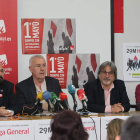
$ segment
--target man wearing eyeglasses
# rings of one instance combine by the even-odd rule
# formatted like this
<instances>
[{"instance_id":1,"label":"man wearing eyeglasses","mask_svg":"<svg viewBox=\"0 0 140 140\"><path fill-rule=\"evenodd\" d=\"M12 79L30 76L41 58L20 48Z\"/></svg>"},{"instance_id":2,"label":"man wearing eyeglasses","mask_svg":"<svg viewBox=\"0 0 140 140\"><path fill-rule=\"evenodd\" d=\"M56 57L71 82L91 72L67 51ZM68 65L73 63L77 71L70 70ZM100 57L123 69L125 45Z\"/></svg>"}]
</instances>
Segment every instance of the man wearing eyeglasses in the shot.
<instances>
[{"instance_id":1,"label":"man wearing eyeglasses","mask_svg":"<svg viewBox=\"0 0 140 140\"><path fill-rule=\"evenodd\" d=\"M38 104L38 108L35 107L36 98L38 93L46 91L53 92L58 96L61 91L61 86L60 88L59 82L57 79L47 76L46 75L46 62L43 56L41 55L35 55L31 57L29 61L29 69L32 74L32 76L22 81L16 85L16 90L18 102L19 107L20 105L21 111L20 113L25 113L32 114L44 111L44 110L48 110L48 103L44 101L43 102ZM37 110L39 111L36 111Z\"/></svg>"},{"instance_id":2,"label":"man wearing eyeglasses","mask_svg":"<svg viewBox=\"0 0 140 140\"><path fill-rule=\"evenodd\" d=\"M18 109L16 105L17 102L16 97L13 91L14 88L14 84L4 79L4 70L2 65L0 63L0 116L10 116L14 114L15 112L15 115L18 111Z\"/></svg>"},{"instance_id":3,"label":"man wearing eyeglasses","mask_svg":"<svg viewBox=\"0 0 140 140\"><path fill-rule=\"evenodd\" d=\"M88 100L87 104L88 108L89 111L94 112L100 113L109 112L114 113L125 112L129 111L130 107L129 98L128 98L125 85L123 81L117 79L117 69L114 63L112 62L106 61L100 65L98 72L98 78L94 81L89 82L85 85L84 89Z\"/></svg>"}]
</instances>

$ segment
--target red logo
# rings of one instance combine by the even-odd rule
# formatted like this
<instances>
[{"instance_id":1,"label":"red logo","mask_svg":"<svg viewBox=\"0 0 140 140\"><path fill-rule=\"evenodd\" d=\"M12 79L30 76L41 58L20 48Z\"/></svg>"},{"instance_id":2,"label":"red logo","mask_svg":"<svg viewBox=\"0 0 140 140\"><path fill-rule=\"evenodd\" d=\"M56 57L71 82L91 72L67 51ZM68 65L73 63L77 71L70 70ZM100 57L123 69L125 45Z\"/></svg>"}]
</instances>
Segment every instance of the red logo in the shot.
<instances>
[{"instance_id":1,"label":"red logo","mask_svg":"<svg viewBox=\"0 0 140 140\"><path fill-rule=\"evenodd\" d=\"M70 50L74 50L74 45L72 45L71 47L70 45Z\"/></svg>"},{"instance_id":2,"label":"red logo","mask_svg":"<svg viewBox=\"0 0 140 140\"><path fill-rule=\"evenodd\" d=\"M0 98L1 97L4 95L0 94Z\"/></svg>"}]
</instances>

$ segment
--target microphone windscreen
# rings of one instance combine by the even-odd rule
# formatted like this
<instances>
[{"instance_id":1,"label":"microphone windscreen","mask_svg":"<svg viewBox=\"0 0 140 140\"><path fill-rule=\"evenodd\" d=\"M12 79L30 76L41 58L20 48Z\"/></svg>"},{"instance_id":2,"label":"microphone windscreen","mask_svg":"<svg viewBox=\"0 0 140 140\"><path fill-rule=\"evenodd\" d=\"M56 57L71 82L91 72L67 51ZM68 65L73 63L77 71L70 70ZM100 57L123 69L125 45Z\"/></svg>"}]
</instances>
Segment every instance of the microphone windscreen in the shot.
<instances>
[{"instance_id":1,"label":"microphone windscreen","mask_svg":"<svg viewBox=\"0 0 140 140\"><path fill-rule=\"evenodd\" d=\"M54 92L50 92L52 99L53 100L57 98L57 96Z\"/></svg>"},{"instance_id":2,"label":"microphone windscreen","mask_svg":"<svg viewBox=\"0 0 140 140\"><path fill-rule=\"evenodd\" d=\"M50 91L47 91L43 92L43 98L46 102L49 98L51 101L52 98L50 93L48 92Z\"/></svg>"},{"instance_id":3,"label":"microphone windscreen","mask_svg":"<svg viewBox=\"0 0 140 140\"><path fill-rule=\"evenodd\" d=\"M63 102L64 99L68 100L68 99L67 95L63 92L62 91L59 95L59 97Z\"/></svg>"},{"instance_id":4,"label":"microphone windscreen","mask_svg":"<svg viewBox=\"0 0 140 140\"><path fill-rule=\"evenodd\" d=\"M79 89L78 91L77 89L77 94L78 96L82 94L85 94L85 91L83 89Z\"/></svg>"},{"instance_id":5,"label":"microphone windscreen","mask_svg":"<svg viewBox=\"0 0 140 140\"><path fill-rule=\"evenodd\" d=\"M71 94L75 94L75 92L76 90L74 85L69 85L68 88L68 92Z\"/></svg>"},{"instance_id":6,"label":"microphone windscreen","mask_svg":"<svg viewBox=\"0 0 140 140\"><path fill-rule=\"evenodd\" d=\"M88 101L86 95L85 96L85 91L83 89L79 89L77 92L78 98L80 101L83 100L84 100Z\"/></svg>"},{"instance_id":7,"label":"microphone windscreen","mask_svg":"<svg viewBox=\"0 0 140 140\"><path fill-rule=\"evenodd\" d=\"M43 99L43 92L39 92L37 95L36 100L39 99L40 99L41 102Z\"/></svg>"}]
</instances>

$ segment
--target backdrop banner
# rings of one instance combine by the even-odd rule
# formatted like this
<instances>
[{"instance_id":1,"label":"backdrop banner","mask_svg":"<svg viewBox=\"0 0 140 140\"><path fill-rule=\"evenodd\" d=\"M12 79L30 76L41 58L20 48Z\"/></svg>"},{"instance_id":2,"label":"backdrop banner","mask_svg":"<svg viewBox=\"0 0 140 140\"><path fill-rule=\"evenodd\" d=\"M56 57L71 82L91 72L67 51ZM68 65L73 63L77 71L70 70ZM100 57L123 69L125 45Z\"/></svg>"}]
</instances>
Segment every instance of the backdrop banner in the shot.
<instances>
[{"instance_id":1,"label":"backdrop banner","mask_svg":"<svg viewBox=\"0 0 140 140\"><path fill-rule=\"evenodd\" d=\"M22 53L25 54L49 54L56 54L71 53L75 53L76 51L76 30L75 19L21 19L21 23L22 41Z\"/></svg>"},{"instance_id":2,"label":"backdrop banner","mask_svg":"<svg viewBox=\"0 0 140 140\"><path fill-rule=\"evenodd\" d=\"M15 85L18 81L18 72L17 49L17 0L0 0L0 62L4 68L5 73L4 78L9 81L13 82Z\"/></svg>"},{"instance_id":3,"label":"backdrop banner","mask_svg":"<svg viewBox=\"0 0 140 140\"><path fill-rule=\"evenodd\" d=\"M83 88L85 84L86 83L90 81L95 80L96 77L97 79L97 73L100 63L100 55L98 54L48 54L46 55L47 65L47 76L50 76L55 78L58 79L61 86L61 88L68 88L66 87L70 84L72 84L77 88Z\"/></svg>"}]
</instances>

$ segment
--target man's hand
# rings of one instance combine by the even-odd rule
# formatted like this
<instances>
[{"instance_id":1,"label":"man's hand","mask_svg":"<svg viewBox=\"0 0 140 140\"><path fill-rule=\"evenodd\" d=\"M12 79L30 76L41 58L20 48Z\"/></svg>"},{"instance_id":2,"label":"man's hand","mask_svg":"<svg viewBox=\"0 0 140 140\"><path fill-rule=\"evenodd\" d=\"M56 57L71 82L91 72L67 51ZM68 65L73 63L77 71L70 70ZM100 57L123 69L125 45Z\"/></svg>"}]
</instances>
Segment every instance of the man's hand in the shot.
<instances>
[{"instance_id":1,"label":"man's hand","mask_svg":"<svg viewBox=\"0 0 140 140\"><path fill-rule=\"evenodd\" d=\"M111 106L111 112L113 113L117 113L122 112L122 106L119 102L118 104L115 104Z\"/></svg>"},{"instance_id":2,"label":"man's hand","mask_svg":"<svg viewBox=\"0 0 140 140\"><path fill-rule=\"evenodd\" d=\"M48 103L46 102L47 103L42 103L42 109L44 110L48 110Z\"/></svg>"},{"instance_id":3,"label":"man's hand","mask_svg":"<svg viewBox=\"0 0 140 140\"><path fill-rule=\"evenodd\" d=\"M6 107L0 107L0 116L2 116L3 118L3 116L7 117L12 115L12 112L9 112L9 111L4 108Z\"/></svg>"}]
</instances>

